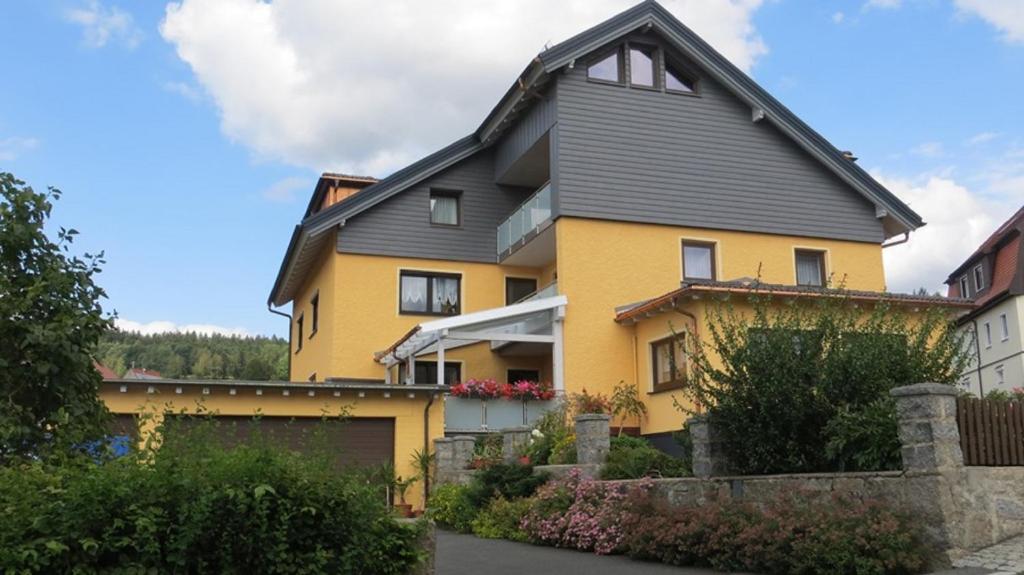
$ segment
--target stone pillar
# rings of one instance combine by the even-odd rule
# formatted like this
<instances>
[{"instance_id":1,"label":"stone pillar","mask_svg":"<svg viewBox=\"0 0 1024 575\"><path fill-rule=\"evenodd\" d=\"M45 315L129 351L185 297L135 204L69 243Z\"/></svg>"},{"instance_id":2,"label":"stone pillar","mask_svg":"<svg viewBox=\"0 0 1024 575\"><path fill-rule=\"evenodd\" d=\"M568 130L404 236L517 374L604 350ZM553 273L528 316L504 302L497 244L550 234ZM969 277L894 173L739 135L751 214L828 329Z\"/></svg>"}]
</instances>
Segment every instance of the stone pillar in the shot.
<instances>
[{"instance_id":1,"label":"stone pillar","mask_svg":"<svg viewBox=\"0 0 1024 575\"><path fill-rule=\"evenodd\" d=\"M701 415L688 419L687 428L690 434L692 446L692 471L695 477L703 478L726 475L728 474L728 461L724 453L717 435L705 416Z\"/></svg>"},{"instance_id":2,"label":"stone pillar","mask_svg":"<svg viewBox=\"0 0 1024 575\"><path fill-rule=\"evenodd\" d=\"M902 452L903 467L906 471L931 472L959 469L964 466L956 415L956 388L951 385L935 383L921 383L892 389L890 394L895 398Z\"/></svg>"},{"instance_id":3,"label":"stone pillar","mask_svg":"<svg viewBox=\"0 0 1024 575\"><path fill-rule=\"evenodd\" d=\"M575 425L577 460L579 465L603 465L610 448L610 416L603 414L583 414L575 417Z\"/></svg>"},{"instance_id":4,"label":"stone pillar","mask_svg":"<svg viewBox=\"0 0 1024 575\"><path fill-rule=\"evenodd\" d=\"M461 481L465 471L471 462L475 442L472 437L460 436L453 438L439 438L434 440L435 450L435 460L436 470L435 485L440 485L448 483L457 483Z\"/></svg>"},{"instance_id":5,"label":"stone pillar","mask_svg":"<svg viewBox=\"0 0 1024 575\"><path fill-rule=\"evenodd\" d=\"M515 462L529 444L530 440L531 427L519 427L507 428L502 431L503 438L502 449L502 455L505 462Z\"/></svg>"}]
</instances>

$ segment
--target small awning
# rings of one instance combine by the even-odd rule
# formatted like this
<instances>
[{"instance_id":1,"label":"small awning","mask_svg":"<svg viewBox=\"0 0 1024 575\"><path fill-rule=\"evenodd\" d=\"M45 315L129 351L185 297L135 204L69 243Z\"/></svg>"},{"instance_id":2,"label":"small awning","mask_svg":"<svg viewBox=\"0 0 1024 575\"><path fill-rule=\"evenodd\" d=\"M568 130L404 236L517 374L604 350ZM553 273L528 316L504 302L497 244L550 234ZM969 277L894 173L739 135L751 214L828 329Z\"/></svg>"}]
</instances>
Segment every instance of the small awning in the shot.
<instances>
[{"instance_id":1,"label":"small awning","mask_svg":"<svg viewBox=\"0 0 1024 575\"><path fill-rule=\"evenodd\" d=\"M416 326L386 350L376 353L375 358L381 363L390 366L412 357L436 353L440 341L447 348L459 347L483 341L491 341L494 348L506 342L555 343L556 335L555 323L563 317L567 299L563 294L524 302L511 305L422 323Z\"/></svg>"}]
</instances>

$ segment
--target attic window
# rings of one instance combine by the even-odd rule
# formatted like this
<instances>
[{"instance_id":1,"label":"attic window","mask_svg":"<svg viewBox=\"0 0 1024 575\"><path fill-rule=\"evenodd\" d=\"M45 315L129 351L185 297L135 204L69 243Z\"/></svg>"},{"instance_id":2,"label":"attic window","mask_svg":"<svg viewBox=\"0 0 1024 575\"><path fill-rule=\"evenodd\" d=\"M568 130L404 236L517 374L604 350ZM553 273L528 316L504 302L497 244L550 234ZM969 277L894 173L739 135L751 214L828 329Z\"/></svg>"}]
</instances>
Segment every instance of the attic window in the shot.
<instances>
[{"instance_id":1,"label":"attic window","mask_svg":"<svg viewBox=\"0 0 1024 575\"><path fill-rule=\"evenodd\" d=\"M959 280L960 293L960 297L965 298L970 298L969 285L967 276L962 276Z\"/></svg>"},{"instance_id":2,"label":"attic window","mask_svg":"<svg viewBox=\"0 0 1024 575\"><path fill-rule=\"evenodd\" d=\"M976 291L982 291L985 287L984 280L983 265L978 265L973 269L974 280Z\"/></svg>"},{"instance_id":3,"label":"attic window","mask_svg":"<svg viewBox=\"0 0 1024 575\"><path fill-rule=\"evenodd\" d=\"M690 76L686 74L677 66L666 60L666 66L665 85L666 91L693 94L696 90L696 83Z\"/></svg>"},{"instance_id":4,"label":"attic window","mask_svg":"<svg viewBox=\"0 0 1024 575\"><path fill-rule=\"evenodd\" d=\"M588 79L607 82L622 83L622 51L620 47L616 49L597 61L590 65L587 70Z\"/></svg>"},{"instance_id":5,"label":"attic window","mask_svg":"<svg viewBox=\"0 0 1024 575\"><path fill-rule=\"evenodd\" d=\"M654 47L642 45L631 45L629 50L630 54L630 82L632 86L653 88L656 87L657 70L656 59L656 50Z\"/></svg>"}]
</instances>

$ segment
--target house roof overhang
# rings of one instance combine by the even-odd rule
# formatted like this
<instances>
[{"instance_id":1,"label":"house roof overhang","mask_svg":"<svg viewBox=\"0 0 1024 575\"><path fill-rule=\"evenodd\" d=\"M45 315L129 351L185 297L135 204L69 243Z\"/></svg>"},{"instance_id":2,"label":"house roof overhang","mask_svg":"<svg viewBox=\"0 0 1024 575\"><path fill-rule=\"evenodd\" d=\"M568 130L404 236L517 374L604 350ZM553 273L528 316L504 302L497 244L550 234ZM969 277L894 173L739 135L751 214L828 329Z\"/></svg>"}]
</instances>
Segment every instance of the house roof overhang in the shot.
<instances>
[{"instance_id":1,"label":"house roof overhang","mask_svg":"<svg viewBox=\"0 0 1024 575\"><path fill-rule=\"evenodd\" d=\"M304 220L285 255L268 302L275 306L283 305L292 299L298 280L307 270L295 262L313 259L300 257L324 231L343 225L346 220L490 145L512 125L516 116L529 106L533 98L554 73L574 65L577 59L633 31L653 28L752 109L752 121L768 121L874 205L886 239L909 232L925 225L921 217L854 162L837 149L654 0L645 1L571 38L545 50L531 61L476 130L471 134L366 188L359 193Z\"/></svg>"},{"instance_id":2,"label":"house roof overhang","mask_svg":"<svg viewBox=\"0 0 1024 575\"><path fill-rule=\"evenodd\" d=\"M689 302L710 297L727 297L732 295L763 296L776 296L784 298L803 299L827 298L860 303L885 303L910 306L936 306L945 307L957 312L967 312L976 305L968 299L866 291L763 283L747 278L739 280L725 281L685 281L680 288L654 298L621 306L615 309L615 321L620 324L631 325L641 320L672 311Z\"/></svg>"}]
</instances>

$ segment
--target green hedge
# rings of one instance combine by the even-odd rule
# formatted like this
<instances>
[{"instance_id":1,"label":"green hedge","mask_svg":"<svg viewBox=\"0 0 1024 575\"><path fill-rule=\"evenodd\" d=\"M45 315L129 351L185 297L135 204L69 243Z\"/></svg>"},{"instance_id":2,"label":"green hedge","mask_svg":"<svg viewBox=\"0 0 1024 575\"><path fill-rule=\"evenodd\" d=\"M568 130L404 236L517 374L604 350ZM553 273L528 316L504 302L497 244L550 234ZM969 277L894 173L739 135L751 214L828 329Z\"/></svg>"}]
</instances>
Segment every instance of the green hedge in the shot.
<instances>
[{"instance_id":1,"label":"green hedge","mask_svg":"<svg viewBox=\"0 0 1024 575\"><path fill-rule=\"evenodd\" d=\"M134 454L108 462L80 461L55 467L32 461L0 470L0 573L246 573L339 573L404 574L420 560L419 528L398 525L376 489L353 475L338 474L326 457L299 455L267 445L222 449L216 442L183 435L168 441L154 454Z\"/></svg>"}]
</instances>

